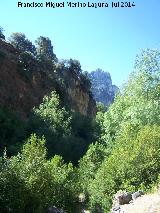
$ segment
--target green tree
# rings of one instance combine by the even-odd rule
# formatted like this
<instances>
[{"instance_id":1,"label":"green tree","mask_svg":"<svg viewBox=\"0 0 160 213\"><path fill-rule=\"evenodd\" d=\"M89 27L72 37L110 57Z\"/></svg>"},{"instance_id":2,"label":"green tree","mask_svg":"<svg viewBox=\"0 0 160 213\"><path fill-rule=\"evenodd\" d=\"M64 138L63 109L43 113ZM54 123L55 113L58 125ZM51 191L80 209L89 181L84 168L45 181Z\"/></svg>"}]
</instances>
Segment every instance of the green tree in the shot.
<instances>
[{"instance_id":1,"label":"green tree","mask_svg":"<svg viewBox=\"0 0 160 213\"><path fill-rule=\"evenodd\" d=\"M4 31L2 27L0 25L0 39L5 39L5 37L3 33L3 31Z\"/></svg>"},{"instance_id":2,"label":"green tree","mask_svg":"<svg viewBox=\"0 0 160 213\"><path fill-rule=\"evenodd\" d=\"M63 156L64 156L64 154L69 157L68 153L65 153L65 150L68 149L68 145L70 147L69 143L68 138L71 134L71 126L70 128L71 122L71 117L69 113L65 108L61 106L60 100L58 95L53 91L50 96L45 96L42 103L39 107L34 109L34 114L31 125L32 131L36 132L39 136L45 135L47 142L47 147L49 151L49 156L51 156L54 154L59 154Z\"/></svg>"},{"instance_id":3,"label":"green tree","mask_svg":"<svg viewBox=\"0 0 160 213\"><path fill-rule=\"evenodd\" d=\"M160 93L160 71L156 68L152 68L153 72L148 71L148 66L144 66L144 63L157 66L156 64L159 63L156 56L150 61L145 61L147 59L142 57L139 63L139 70L135 71L130 77L127 83L123 88L113 104L109 109L104 115L104 118L102 122L103 128L103 132L101 138L104 143L110 144L112 147L116 138L122 131L128 121L132 123L134 131L133 134L136 134L136 131L139 131L140 128L145 125L150 124L152 125L155 124L159 125L160 123L159 115L160 107L159 103ZM141 70L140 67L144 67ZM153 57L151 56L149 59ZM140 65L143 64L143 66Z\"/></svg>"},{"instance_id":4,"label":"green tree","mask_svg":"<svg viewBox=\"0 0 160 213\"><path fill-rule=\"evenodd\" d=\"M69 70L74 73L79 77L82 71L81 69L81 65L79 61L75 59L71 59L67 61L66 65Z\"/></svg>"},{"instance_id":5,"label":"green tree","mask_svg":"<svg viewBox=\"0 0 160 213\"><path fill-rule=\"evenodd\" d=\"M70 134L70 126L71 118L69 114L64 107L61 106L60 99L58 95L57 95L55 91L52 91L50 95L51 96L45 96L42 104L40 104L39 108L34 109L35 114L41 118L46 124L50 126L50 128L53 132L63 136Z\"/></svg>"},{"instance_id":6,"label":"green tree","mask_svg":"<svg viewBox=\"0 0 160 213\"><path fill-rule=\"evenodd\" d=\"M54 62L57 62L57 58L54 52L53 53L53 48L51 40L47 37L40 36L35 42L37 46L36 45L37 55L40 59L41 60L46 60Z\"/></svg>"},{"instance_id":7,"label":"green tree","mask_svg":"<svg viewBox=\"0 0 160 213\"><path fill-rule=\"evenodd\" d=\"M22 151L20 158L20 161L18 169L19 175L23 180L25 183L26 187L29 191L30 192L30 196L28 198L28 202L26 203L26 207L28 212L42 212L47 205L51 202L51 195L52 193L51 188L54 187L54 183L51 178L51 175L49 169L48 170L49 165L46 159L47 150L46 150L44 137L42 138L38 138L34 133L27 141L24 145Z\"/></svg>"},{"instance_id":8,"label":"green tree","mask_svg":"<svg viewBox=\"0 0 160 213\"><path fill-rule=\"evenodd\" d=\"M35 47L32 43L32 42L27 39L25 35L26 34L15 32L17 33L13 33L10 37L9 40L12 45L16 48L24 52L28 52L34 55L37 53L34 51L36 51Z\"/></svg>"}]
</instances>

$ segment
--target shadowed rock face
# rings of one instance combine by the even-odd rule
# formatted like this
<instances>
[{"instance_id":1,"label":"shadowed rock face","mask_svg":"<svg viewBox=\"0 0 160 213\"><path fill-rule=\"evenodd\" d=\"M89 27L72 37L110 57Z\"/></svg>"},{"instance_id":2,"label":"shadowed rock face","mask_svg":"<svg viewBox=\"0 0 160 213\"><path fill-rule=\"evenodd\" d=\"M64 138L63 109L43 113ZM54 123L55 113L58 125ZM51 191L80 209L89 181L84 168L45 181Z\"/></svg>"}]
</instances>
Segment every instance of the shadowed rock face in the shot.
<instances>
[{"instance_id":1,"label":"shadowed rock face","mask_svg":"<svg viewBox=\"0 0 160 213\"><path fill-rule=\"evenodd\" d=\"M1 39L0 40L0 107L6 108L16 112L23 118L26 119L28 115L34 106L38 106L42 101L45 95L49 95L52 90L56 90L64 103L67 101L66 105L79 112L84 115L92 117L95 116L96 110L96 104L92 96L89 91L84 88L81 84L80 80L74 76L71 75L67 78L69 83L65 83L65 92L64 90L59 82L58 83L56 72L54 77L55 78L51 80L47 75L45 69L44 71L34 58L30 60L29 63L31 67L31 73L23 73L19 66L19 60L20 52L16 49L10 44ZM28 80L24 74L30 75Z\"/></svg>"},{"instance_id":2,"label":"shadowed rock face","mask_svg":"<svg viewBox=\"0 0 160 213\"><path fill-rule=\"evenodd\" d=\"M117 86L113 85L112 84L112 80L110 74L110 73L102 71L101 69L97 69L97 70L90 73L89 72L89 77L92 83L92 92L96 101L99 102L103 103L104 105L108 106L112 104L114 100L114 98L119 89L118 88Z\"/></svg>"},{"instance_id":3,"label":"shadowed rock face","mask_svg":"<svg viewBox=\"0 0 160 213\"><path fill-rule=\"evenodd\" d=\"M65 73L64 75L64 79L67 79L66 84L66 90L68 97L68 101L73 108L74 109L80 112L82 113L80 114L91 116L89 117L94 117L96 113L96 103L91 92L86 90L86 89L80 80L74 75L73 76L71 72L69 73ZM67 74L67 78L66 76Z\"/></svg>"}]
</instances>

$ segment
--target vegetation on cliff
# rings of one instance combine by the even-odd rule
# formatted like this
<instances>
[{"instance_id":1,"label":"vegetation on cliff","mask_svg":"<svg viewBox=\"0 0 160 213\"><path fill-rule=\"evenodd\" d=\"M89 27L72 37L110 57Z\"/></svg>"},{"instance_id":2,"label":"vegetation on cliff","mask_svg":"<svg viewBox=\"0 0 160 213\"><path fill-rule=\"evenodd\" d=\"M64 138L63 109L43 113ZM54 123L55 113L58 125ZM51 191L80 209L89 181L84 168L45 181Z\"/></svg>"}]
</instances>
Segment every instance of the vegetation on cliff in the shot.
<instances>
[{"instance_id":1,"label":"vegetation on cliff","mask_svg":"<svg viewBox=\"0 0 160 213\"><path fill-rule=\"evenodd\" d=\"M0 85L1 89L0 94L0 119L1 131L1 155L6 146L9 156L17 153L21 149L24 140L28 138L33 132L40 136L45 136L48 150L48 157L57 154L62 155L67 162L71 161L76 164L86 151L89 144L93 143L95 139L94 129L96 125L94 118L96 111L96 104L90 91L90 83L86 75L82 73L80 62L72 59L59 61L54 53L53 46L49 38L41 36L36 40L36 45L29 41L23 33L13 33L9 39L10 44L0 39L0 57L1 61L0 66L0 77L1 75Z\"/></svg>"}]
</instances>

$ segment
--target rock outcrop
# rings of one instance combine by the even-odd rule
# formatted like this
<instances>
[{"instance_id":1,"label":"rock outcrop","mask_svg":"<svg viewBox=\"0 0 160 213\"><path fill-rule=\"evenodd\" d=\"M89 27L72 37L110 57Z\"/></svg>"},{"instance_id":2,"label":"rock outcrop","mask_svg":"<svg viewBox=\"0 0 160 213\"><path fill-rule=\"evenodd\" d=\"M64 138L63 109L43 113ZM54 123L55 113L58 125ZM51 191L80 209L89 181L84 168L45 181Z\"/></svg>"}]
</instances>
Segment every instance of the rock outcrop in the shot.
<instances>
[{"instance_id":1,"label":"rock outcrop","mask_svg":"<svg viewBox=\"0 0 160 213\"><path fill-rule=\"evenodd\" d=\"M84 115L88 115L91 117L93 117L96 113L96 103L91 92L88 90L86 88L82 81L75 75L71 72L65 72L65 70L62 74L62 78L65 79L65 88L67 101L73 108L74 109L80 112Z\"/></svg>"},{"instance_id":2,"label":"rock outcrop","mask_svg":"<svg viewBox=\"0 0 160 213\"><path fill-rule=\"evenodd\" d=\"M114 206L117 205L121 205L128 204L132 199L132 193L128 192L120 192L119 194L119 192L115 195L114 202Z\"/></svg>"},{"instance_id":3,"label":"rock outcrop","mask_svg":"<svg viewBox=\"0 0 160 213\"><path fill-rule=\"evenodd\" d=\"M111 105L113 102L116 94L119 90L117 86L113 85L112 84L112 80L110 74L110 73L102 71L101 69L97 69L97 70L92 72L88 74L92 84L92 92L96 101L99 102L100 102L107 106Z\"/></svg>"},{"instance_id":4,"label":"rock outcrop","mask_svg":"<svg viewBox=\"0 0 160 213\"><path fill-rule=\"evenodd\" d=\"M137 198L142 196L143 195L144 195L143 191L140 190L132 194L132 198L133 200L137 199Z\"/></svg>"},{"instance_id":5,"label":"rock outcrop","mask_svg":"<svg viewBox=\"0 0 160 213\"><path fill-rule=\"evenodd\" d=\"M115 213L159 213L160 211L160 195L156 192L153 194L144 195L139 197L138 197L134 200L128 204L121 205L114 209L114 212L112 208L112 212Z\"/></svg>"},{"instance_id":6,"label":"rock outcrop","mask_svg":"<svg viewBox=\"0 0 160 213\"><path fill-rule=\"evenodd\" d=\"M124 213L122 205L123 207L124 205L133 203L133 201L140 197L142 196L140 195L144 195L143 191L139 190L139 191L133 193L129 192L126 192L120 191L115 194L113 201L112 210L111 208L111 213ZM125 212L128 213L130 212Z\"/></svg>"}]
</instances>

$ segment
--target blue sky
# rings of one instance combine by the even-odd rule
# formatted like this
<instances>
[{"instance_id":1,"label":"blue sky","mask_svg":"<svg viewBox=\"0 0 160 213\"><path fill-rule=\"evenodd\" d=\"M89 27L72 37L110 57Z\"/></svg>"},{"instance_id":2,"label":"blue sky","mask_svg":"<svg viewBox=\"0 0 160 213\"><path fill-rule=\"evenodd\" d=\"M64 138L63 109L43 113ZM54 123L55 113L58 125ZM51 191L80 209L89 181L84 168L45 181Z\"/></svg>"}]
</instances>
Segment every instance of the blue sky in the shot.
<instances>
[{"instance_id":1,"label":"blue sky","mask_svg":"<svg viewBox=\"0 0 160 213\"><path fill-rule=\"evenodd\" d=\"M126 80L129 74L133 69L135 57L144 48L160 48L160 0L135 0L136 7L132 8L100 8L96 9L92 8L48 8L18 8L17 5L18 0L0 0L0 24L5 30L5 34L7 37L13 32L24 32L28 38L33 41L40 35L47 36L52 40L57 57L67 59L72 58L77 59L80 61L83 70L91 71L100 68L111 73L113 83L119 86ZM105 2L105 1L95 0L90 0L90 2ZM22 2L33 2L33 0L22 0ZM45 0L35 0L35 2L41 2L45 3ZM111 0L105 0L110 4ZM118 0L114 0L115 3ZM71 2L76 2L75 0Z\"/></svg>"}]
</instances>

